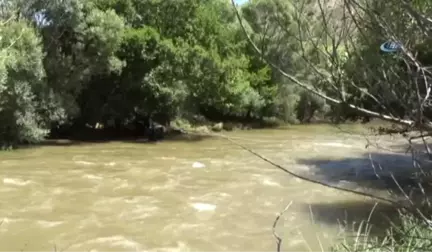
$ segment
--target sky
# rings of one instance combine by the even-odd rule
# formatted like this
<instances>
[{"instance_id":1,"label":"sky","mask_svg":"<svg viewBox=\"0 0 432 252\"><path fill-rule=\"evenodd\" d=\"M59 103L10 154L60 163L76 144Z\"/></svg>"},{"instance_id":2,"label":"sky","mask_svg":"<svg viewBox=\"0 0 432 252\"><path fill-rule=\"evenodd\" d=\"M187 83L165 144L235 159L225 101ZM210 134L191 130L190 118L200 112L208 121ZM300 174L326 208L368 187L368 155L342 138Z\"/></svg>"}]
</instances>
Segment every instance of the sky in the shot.
<instances>
[{"instance_id":1,"label":"sky","mask_svg":"<svg viewBox=\"0 0 432 252\"><path fill-rule=\"evenodd\" d=\"M249 0L236 0L234 1L238 4L242 4L248 1Z\"/></svg>"}]
</instances>

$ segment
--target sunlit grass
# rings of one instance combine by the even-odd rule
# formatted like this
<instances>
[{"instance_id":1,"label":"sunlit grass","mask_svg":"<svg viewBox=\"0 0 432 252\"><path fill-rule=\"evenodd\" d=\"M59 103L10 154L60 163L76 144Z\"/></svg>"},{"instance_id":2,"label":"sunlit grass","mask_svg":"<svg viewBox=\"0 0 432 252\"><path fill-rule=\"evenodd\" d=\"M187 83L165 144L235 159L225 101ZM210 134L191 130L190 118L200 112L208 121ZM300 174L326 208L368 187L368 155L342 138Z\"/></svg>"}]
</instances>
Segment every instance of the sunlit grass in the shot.
<instances>
[{"instance_id":1,"label":"sunlit grass","mask_svg":"<svg viewBox=\"0 0 432 252\"><path fill-rule=\"evenodd\" d=\"M398 225L394 222L390 222L389 228L382 233L382 235L371 235L370 231L372 227L366 221L359 226L357 233L353 236L348 236L344 238L342 242L332 247L331 251L367 252L392 251L404 251L408 252L415 251L432 251L432 226L422 219L410 214L399 211Z\"/></svg>"}]
</instances>

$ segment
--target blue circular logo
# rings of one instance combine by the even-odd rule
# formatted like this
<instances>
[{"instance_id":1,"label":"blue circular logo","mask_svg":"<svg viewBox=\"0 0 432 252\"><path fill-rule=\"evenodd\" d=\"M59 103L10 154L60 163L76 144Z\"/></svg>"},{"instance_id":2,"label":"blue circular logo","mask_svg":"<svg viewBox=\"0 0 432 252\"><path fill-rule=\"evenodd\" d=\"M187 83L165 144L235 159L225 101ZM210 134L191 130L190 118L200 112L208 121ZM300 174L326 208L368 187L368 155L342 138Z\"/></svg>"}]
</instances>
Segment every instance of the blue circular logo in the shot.
<instances>
[{"instance_id":1,"label":"blue circular logo","mask_svg":"<svg viewBox=\"0 0 432 252\"><path fill-rule=\"evenodd\" d=\"M397 42L389 41L388 41L384 43L380 46L381 51L385 52L389 52L389 53L398 51L401 47L401 44Z\"/></svg>"}]
</instances>

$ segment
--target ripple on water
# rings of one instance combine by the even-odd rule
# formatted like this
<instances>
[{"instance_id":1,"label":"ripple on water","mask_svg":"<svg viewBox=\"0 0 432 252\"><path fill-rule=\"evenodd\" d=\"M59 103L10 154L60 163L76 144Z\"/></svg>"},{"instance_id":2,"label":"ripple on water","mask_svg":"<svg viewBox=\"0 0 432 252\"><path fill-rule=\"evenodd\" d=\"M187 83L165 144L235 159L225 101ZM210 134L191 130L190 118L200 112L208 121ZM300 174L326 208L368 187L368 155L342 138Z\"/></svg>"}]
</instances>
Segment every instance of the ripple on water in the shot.
<instances>
[{"instance_id":1,"label":"ripple on water","mask_svg":"<svg viewBox=\"0 0 432 252\"><path fill-rule=\"evenodd\" d=\"M27 220L20 218L10 218L4 217L2 220L0 217L0 224L1 222L0 228L0 232L4 233L9 232L10 232L10 226L17 223L21 223L27 221Z\"/></svg>"},{"instance_id":2,"label":"ripple on water","mask_svg":"<svg viewBox=\"0 0 432 252\"><path fill-rule=\"evenodd\" d=\"M32 183L34 182L30 180L25 180L14 178L4 178L3 181L4 184L8 185L21 186L25 186Z\"/></svg>"},{"instance_id":3,"label":"ripple on water","mask_svg":"<svg viewBox=\"0 0 432 252\"><path fill-rule=\"evenodd\" d=\"M18 218L8 218L7 217L3 218L0 222L3 224L17 223L18 222L24 221L24 219ZM0 227L2 226L1 224Z\"/></svg>"},{"instance_id":4,"label":"ripple on water","mask_svg":"<svg viewBox=\"0 0 432 252\"><path fill-rule=\"evenodd\" d=\"M206 165L200 162L195 162L192 164L192 168L205 168L206 166Z\"/></svg>"},{"instance_id":5,"label":"ripple on water","mask_svg":"<svg viewBox=\"0 0 432 252\"><path fill-rule=\"evenodd\" d=\"M157 248L152 251L169 252L188 252L192 250L186 244L186 243L181 242L177 242L177 246L175 247L171 247Z\"/></svg>"},{"instance_id":6,"label":"ripple on water","mask_svg":"<svg viewBox=\"0 0 432 252\"><path fill-rule=\"evenodd\" d=\"M61 195L66 193L65 189L64 189L60 187L56 187L58 188L54 188L51 192L53 193L51 194L57 195Z\"/></svg>"},{"instance_id":7,"label":"ripple on water","mask_svg":"<svg viewBox=\"0 0 432 252\"><path fill-rule=\"evenodd\" d=\"M219 167L229 166L233 164L234 164L234 162L221 159L213 159L215 160L210 160L210 164L211 162L212 166Z\"/></svg>"},{"instance_id":8,"label":"ripple on water","mask_svg":"<svg viewBox=\"0 0 432 252\"><path fill-rule=\"evenodd\" d=\"M112 213L112 209L123 205L124 203L124 199L120 197L113 197L115 198L109 197L102 197L104 198L98 200L94 202L90 209L91 212L99 214Z\"/></svg>"},{"instance_id":9,"label":"ripple on water","mask_svg":"<svg viewBox=\"0 0 432 252\"><path fill-rule=\"evenodd\" d=\"M160 210L159 207L155 206L147 205L136 205L132 207L129 207L118 215L119 218L125 220L141 220L149 217L154 216L154 214Z\"/></svg>"},{"instance_id":10,"label":"ripple on water","mask_svg":"<svg viewBox=\"0 0 432 252\"><path fill-rule=\"evenodd\" d=\"M52 198L41 198L44 200L40 201L33 201L31 205L26 207L19 210L19 212L25 213L30 212L36 212L40 214L45 213L51 213L54 207Z\"/></svg>"},{"instance_id":11,"label":"ripple on water","mask_svg":"<svg viewBox=\"0 0 432 252\"><path fill-rule=\"evenodd\" d=\"M119 235L115 235L117 236L103 237L95 238L79 244L76 244L70 247L70 250L80 250L90 245L100 245L105 247L108 246L112 249L127 249L134 250L136 251L141 250L141 245L137 242L131 239L127 239L126 237Z\"/></svg>"},{"instance_id":12,"label":"ripple on water","mask_svg":"<svg viewBox=\"0 0 432 252\"><path fill-rule=\"evenodd\" d=\"M216 209L216 205L212 204L204 203L193 203L191 204L193 208L200 212L203 211L214 211Z\"/></svg>"},{"instance_id":13,"label":"ripple on water","mask_svg":"<svg viewBox=\"0 0 432 252\"><path fill-rule=\"evenodd\" d=\"M64 223L64 221L52 221L38 220L37 223L40 227L45 228L50 228L58 226Z\"/></svg>"},{"instance_id":14,"label":"ripple on water","mask_svg":"<svg viewBox=\"0 0 432 252\"><path fill-rule=\"evenodd\" d=\"M129 188L130 186L127 180L121 180L122 181L118 184L120 185L118 185L113 188L113 191L117 191L122 189Z\"/></svg>"},{"instance_id":15,"label":"ripple on water","mask_svg":"<svg viewBox=\"0 0 432 252\"><path fill-rule=\"evenodd\" d=\"M88 166L92 166L97 164L93 162L83 161L74 161L75 164L79 165Z\"/></svg>"},{"instance_id":16,"label":"ripple on water","mask_svg":"<svg viewBox=\"0 0 432 252\"><path fill-rule=\"evenodd\" d=\"M113 161L112 162L104 163L104 166L112 167L116 165L117 163Z\"/></svg>"},{"instance_id":17,"label":"ripple on water","mask_svg":"<svg viewBox=\"0 0 432 252\"><path fill-rule=\"evenodd\" d=\"M147 189L150 191L155 191L166 190L173 189L180 185L180 183L179 179L173 178L168 178L168 181L167 181L161 185L150 185L150 188Z\"/></svg>"},{"instance_id":18,"label":"ripple on water","mask_svg":"<svg viewBox=\"0 0 432 252\"><path fill-rule=\"evenodd\" d=\"M101 153L115 153L118 151L116 150L101 150Z\"/></svg>"},{"instance_id":19,"label":"ripple on water","mask_svg":"<svg viewBox=\"0 0 432 252\"><path fill-rule=\"evenodd\" d=\"M116 216L123 221L141 220L155 215L160 209L155 204L159 202L152 197L140 196L129 198L128 200L123 197L107 198L95 202L92 207L93 211L91 212L96 212L99 214L111 211L115 208L117 213Z\"/></svg>"},{"instance_id":20,"label":"ripple on water","mask_svg":"<svg viewBox=\"0 0 432 252\"><path fill-rule=\"evenodd\" d=\"M264 185L272 186L281 187L281 185L279 183L275 182L270 179L263 179L262 182L263 186Z\"/></svg>"},{"instance_id":21,"label":"ripple on water","mask_svg":"<svg viewBox=\"0 0 432 252\"><path fill-rule=\"evenodd\" d=\"M230 194L222 192L213 192L198 196L192 196L188 198L192 201L222 201L226 199L228 199L232 197Z\"/></svg>"},{"instance_id":22,"label":"ripple on water","mask_svg":"<svg viewBox=\"0 0 432 252\"><path fill-rule=\"evenodd\" d=\"M319 146L333 147L348 148L353 148L353 145L350 145L338 142L330 142L326 143L314 143L314 145Z\"/></svg>"},{"instance_id":23,"label":"ripple on water","mask_svg":"<svg viewBox=\"0 0 432 252\"><path fill-rule=\"evenodd\" d=\"M156 159L165 160L176 160L177 158L173 156L169 157L166 157L162 156L160 157L156 157Z\"/></svg>"},{"instance_id":24,"label":"ripple on water","mask_svg":"<svg viewBox=\"0 0 432 252\"><path fill-rule=\"evenodd\" d=\"M139 165L148 164L149 162L149 160L135 160L135 161L127 163L128 168L130 166Z\"/></svg>"},{"instance_id":25,"label":"ripple on water","mask_svg":"<svg viewBox=\"0 0 432 252\"><path fill-rule=\"evenodd\" d=\"M86 174L81 177L94 181L96 180L99 181L103 179L103 177L95 175L90 174Z\"/></svg>"},{"instance_id":26,"label":"ripple on water","mask_svg":"<svg viewBox=\"0 0 432 252\"><path fill-rule=\"evenodd\" d=\"M252 174L253 180L257 181L261 184L263 185L276 187L280 187L282 186L278 183L274 181L270 178L259 174Z\"/></svg>"}]
</instances>

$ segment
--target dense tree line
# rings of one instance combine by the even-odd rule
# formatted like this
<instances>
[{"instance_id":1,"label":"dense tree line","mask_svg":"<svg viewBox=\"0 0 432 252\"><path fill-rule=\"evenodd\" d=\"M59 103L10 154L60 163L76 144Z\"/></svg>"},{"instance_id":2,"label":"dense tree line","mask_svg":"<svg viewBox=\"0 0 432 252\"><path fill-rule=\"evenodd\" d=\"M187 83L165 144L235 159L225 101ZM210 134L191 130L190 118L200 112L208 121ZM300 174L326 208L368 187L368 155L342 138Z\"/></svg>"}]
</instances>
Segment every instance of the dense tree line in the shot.
<instances>
[{"instance_id":1,"label":"dense tree line","mask_svg":"<svg viewBox=\"0 0 432 252\"><path fill-rule=\"evenodd\" d=\"M368 79L371 75L362 75L353 69L369 64L383 64L377 49L384 38L364 22L369 40L362 42L360 34L357 40L359 45L354 54L346 48L331 62L319 55L317 44L299 36L299 30L310 27L312 35L323 29L322 21L313 14L319 12L314 1L291 1L297 3L304 2L306 11L299 16L298 10L289 5L290 1L254 0L240 7L246 25L241 27L229 0L9 0L1 2L0 79L0 142L5 146L21 143L40 141L51 132L59 132L65 127L79 132L87 125L94 128L98 123L117 130L133 126L139 128L138 122L150 117L165 125L178 118L191 119L198 115L214 121L233 120L262 120L266 118L276 118L289 122L301 121L308 122L314 117L351 118L359 115L343 105L335 106L295 85L263 60L263 56L269 58L284 70L309 83L313 83L327 92L339 95L340 87L332 89L332 84L354 79L360 87L366 82L374 94L379 95L383 87L382 82L400 75L386 75L384 79ZM380 109L356 89L343 91L344 100L365 107ZM321 68L334 71L327 79L313 74L308 66L311 62ZM415 45L423 48L423 59L430 59L431 46L421 35ZM244 28L264 53L258 55L244 35ZM300 16L318 26L302 24ZM402 93L406 91L402 88L392 89Z\"/></svg>"}]
</instances>

